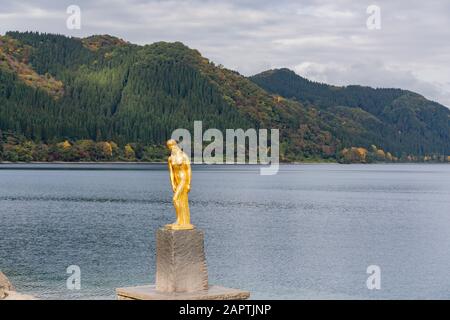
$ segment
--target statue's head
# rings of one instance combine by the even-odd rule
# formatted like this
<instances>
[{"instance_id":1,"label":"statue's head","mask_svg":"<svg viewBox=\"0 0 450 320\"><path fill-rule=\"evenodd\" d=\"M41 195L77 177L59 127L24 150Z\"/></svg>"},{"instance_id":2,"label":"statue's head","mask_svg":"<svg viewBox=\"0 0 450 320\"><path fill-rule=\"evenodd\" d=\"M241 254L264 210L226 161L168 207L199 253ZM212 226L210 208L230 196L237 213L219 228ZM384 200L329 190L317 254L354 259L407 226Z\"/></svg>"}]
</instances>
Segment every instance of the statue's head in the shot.
<instances>
[{"instance_id":1,"label":"statue's head","mask_svg":"<svg viewBox=\"0 0 450 320\"><path fill-rule=\"evenodd\" d=\"M171 139L166 142L167 148L171 151L175 148L179 147L178 146L177 142L175 141L177 140Z\"/></svg>"}]
</instances>

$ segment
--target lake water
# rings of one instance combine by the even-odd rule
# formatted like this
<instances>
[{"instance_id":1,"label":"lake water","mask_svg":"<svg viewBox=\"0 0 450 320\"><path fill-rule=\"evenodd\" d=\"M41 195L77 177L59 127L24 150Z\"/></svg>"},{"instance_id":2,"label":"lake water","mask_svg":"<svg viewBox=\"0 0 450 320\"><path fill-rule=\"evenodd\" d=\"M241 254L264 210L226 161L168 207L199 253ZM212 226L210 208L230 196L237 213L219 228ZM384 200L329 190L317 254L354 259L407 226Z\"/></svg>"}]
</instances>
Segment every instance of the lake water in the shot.
<instances>
[{"instance_id":1,"label":"lake water","mask_svg":"<svg viewBox=\"0 0 450 320\"><path fill-rule=\"evenodd\" d=\"M332 299L450 298L450 165L332 165L284 165L276 176L260 176L257 168L242 166L202 166L194 168L192 190L190 196L192 220L197 227L204 230L210 283L250 290L254 299ZM8 275L19 291L45 299L115 299L114 288L119 287L154 283L155 265L155 230L174 219L168 173L165 165L110 165L106 166L48 165L2 166L0 172L0 270ZM81 291L71 291L66 288L67 268L70 264L81 267ZM381 271L381 290L369 290L366 285L368 265L378 265Z\"/></svg>"}]
</instances>

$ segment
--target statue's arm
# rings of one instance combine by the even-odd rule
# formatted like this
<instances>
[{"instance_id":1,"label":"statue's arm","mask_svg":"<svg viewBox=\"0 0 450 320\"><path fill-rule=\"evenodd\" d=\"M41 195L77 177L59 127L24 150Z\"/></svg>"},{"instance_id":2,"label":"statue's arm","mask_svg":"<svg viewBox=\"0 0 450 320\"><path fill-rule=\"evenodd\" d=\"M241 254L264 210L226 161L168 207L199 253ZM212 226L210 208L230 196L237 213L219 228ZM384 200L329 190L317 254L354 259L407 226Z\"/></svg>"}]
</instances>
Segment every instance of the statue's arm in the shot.
<instances>
[{"instance_id":1,"label":"statue's arm","mask_svg":"<svg viewBox=\"0 0 450 320\"><path fill-rule=\"evenodd\" d=\"M190 191L191 183L191 178L192 174L190 161L188 157L187 157L186 161L187 171L187 184L188 192Z\"/></svg>"},{"instance_id":2,"label":"statue's arm","mask_svg":"<svg viewBox=\"0 0 450 320\"><path fill-rule=\"evenodd\" d=\"M174 193L176 190L175 181L174 177L173 168L169 157L168 163L169 173L170 175L170 179L173 191Z\"/></svg>"}]
</instances>

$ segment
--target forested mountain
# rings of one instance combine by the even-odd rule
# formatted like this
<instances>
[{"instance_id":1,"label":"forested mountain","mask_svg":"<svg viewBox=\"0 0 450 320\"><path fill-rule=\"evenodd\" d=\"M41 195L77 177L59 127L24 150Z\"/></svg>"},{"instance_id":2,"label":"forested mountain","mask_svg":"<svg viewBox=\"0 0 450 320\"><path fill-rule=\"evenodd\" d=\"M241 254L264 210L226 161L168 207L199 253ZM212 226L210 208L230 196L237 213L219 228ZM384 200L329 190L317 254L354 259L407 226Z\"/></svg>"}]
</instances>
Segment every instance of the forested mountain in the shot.
<instances>
[{"instance_id":1,"label":"forested mountain","mask_svg":"<svg viewBox=\"0 0 450 320\"><path fill-rule=\"evenodd\" d=\"M423 155L438 154L444 155L450 153L450 110L438 103L427 100L422 96L409 91L398 89L377 89L355 85L343 87L333 86L308 80L287 69L278 69L264 72L250 78L251 80L272 94L278 94L306 105L313 105L323 112L328 112L347 119L341 125L334 127L333 134L342 141L345 146L360 146L367 147L373 144L398 155L405 154ZM349 121L356 130L354 134L350 134Z\"/></svg>"},{"instance_id":2,"label":"forested mountain","mask_svg":"<svg viewBox=\"0 0 450 320\"><path fill-rule=\"evenodd\" d=\"M440 106L412 93L395 89L383 91L359 87L342 89L311 83L299 88L294 76L285 70L268 72L249 79L215 64L181 43L156 43L144 46L138 46L108 35L87 37L83 39L50 34L9 32L0 38L0 160L16 161L89 160L158 160L165 157L163 144L175 128L192 128L194 120L202 120L204 128L280 128L282 160L327 159L338 159L344 150L360 150L375 145L391 152L393 158L402 156L447 155L449 150L449 113ZM334 90L346 92L335 96L330 94Z\"/></svg>"}]
</instances>

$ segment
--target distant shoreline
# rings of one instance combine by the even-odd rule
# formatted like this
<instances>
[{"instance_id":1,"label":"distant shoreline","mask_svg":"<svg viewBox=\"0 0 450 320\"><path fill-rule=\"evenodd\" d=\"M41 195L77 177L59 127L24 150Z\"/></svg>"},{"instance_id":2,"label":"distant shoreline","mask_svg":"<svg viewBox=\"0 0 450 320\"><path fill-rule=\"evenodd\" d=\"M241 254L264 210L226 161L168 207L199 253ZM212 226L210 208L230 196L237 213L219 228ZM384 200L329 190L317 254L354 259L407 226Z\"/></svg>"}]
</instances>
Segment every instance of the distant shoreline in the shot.
<instances>
[{"instance_id":1,"label":"distant shoreline","mask_svg":"<svg viewBox=\"0 0 450 320\"><path fill-rule=\"evenodd\" d=\"M5 169L12 169L16 168L25 169L29 168L33 169L35 165L51 168L54 167L68 168L73 167L81 167L86 166L87 170L90 167L95 167L109 169L109 166L123 166L126 170L126 167L137 167L141 166L144 167L162 165L167 165L167 162L145 162L105 161L71 162L55 161L53 162L0 162L0 170ZM295 162L280 162L280 165L323 165L327 164L344 165L354 164L363 165L386 164L396 164L400 165L409 164L426 164L430 165L437 164L450 164L447 162L384 162L362 163L341 163L334 161L297 161ZM239 164L235 163L231 164L224 163L220 164L203 164L191 164L195 166L266 166L261 164Z\"/></svg>"},{"instance_id":2,"label":"distant shoreline","mask_svg":"<svg viewBox=\"0 0 450 320\"><path fill-rule=\"evenodd\" d=\"M160 164L167 164L167 161L156 162L134 161L81 161L67 162L63 161L41 162L37 161L25 162L18 162L0 161L0 165L23 165L40 164L49 165L53 164L64 165L72 165L70 164L79 165L92 165L99 164L103 165L107 164L116 165L136 165L143 164L141 165ZM339 164L335 161L314 161L306 161L284 162L280 162L281 165L288 164L332 164L334 163ZM255 166L264 164L251 164L247 163L243 164L235 163L229 164L224 162L219 164L204 164L206 163L198 164L192 164L195 165L246 165L250 165Z\"/></svg>"},{"instance_id":3,"label":"distant shoreline","mask_svg":"<svg viewBox=\"0 0 450 320\"><path fill-rule=\"evenodd\" d=\"M79 165L85 164L89 165L100 164L167 164L167 162L140 162L136 161L132 162L122 161L81 161L67 162L63 161L41 162L37 161L25 162L14 162L2 161L4 162L0 162L0 166L6 164L10 165L37 164L75 164L73 165L81 164Z\"/></svg>"}]
</instances>

